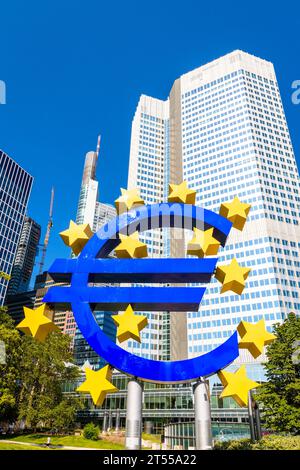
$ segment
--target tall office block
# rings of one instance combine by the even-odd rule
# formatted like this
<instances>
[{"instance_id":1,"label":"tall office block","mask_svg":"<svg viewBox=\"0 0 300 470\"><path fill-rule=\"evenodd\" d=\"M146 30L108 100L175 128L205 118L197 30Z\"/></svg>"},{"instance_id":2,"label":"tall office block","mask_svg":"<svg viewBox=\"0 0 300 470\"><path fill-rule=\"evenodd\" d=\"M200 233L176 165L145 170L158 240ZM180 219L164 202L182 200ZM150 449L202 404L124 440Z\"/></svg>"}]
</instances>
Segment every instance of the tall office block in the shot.
<instances>
[{"instance_id":1,"label":"tall office block","mask_svg":"<svg viewBox=\"0 0 300 470\"><path fill-rule=\"evenodd\" d=\"M94 217L96 206L97 199L98 195L98 182L96 179L96 168L98 156L97 152L90 151L86 155L81 186L78 206L77 210L76 223L80 224L85 223L90 224L90 227L93 228Z\"/></svg>"},{"instance_id":2,"label":"tall office block","mask_svg":"<svg viewBox=\"0 0 300 470\"><path fill-rule=\"evenodd\" d=\"M129 168L128 173L128 190L135 187L139 188L141 197L147 204L159 203L167 198L170 172L169 109L169 103L142 94L132 124ZM163 359L167 360L170 358L169 341L170 315L166 312L142 312L148 316L148 326L141 333L141 343L131 340L121 345L135 354L139 354L150 359ZM170 242L170 229L156 229L140 234L140 240L148 244L148 257L168 257L171 249Z\"/></svg>"},{"instance_id":3,"label":"tall office block","mask_svg":"<svg viewBox=\"0 0 300 470\"><path fill-rule=\"evenodd\" d=\"M0 149L0 307L4 304L7 289L15 258L22 229L28 201L33 181L33 177L4 152Z\"/></svg>"},{"instance_id":4,"label":"tall office block","mask_svg":"<svg viewBox=\"0 0 300 470\"><path fill-rule=\"evenodd\" d=\"M112 205L103 203L98 200L98 182L96 178L96 172L98 159L100 148L100 139L99 137L96 151L91 151L86 154L77 213L76 222L79 224L88 222L95 233L99 228L107 223L116 216L116 210ZM76 364L82 366L87 360L97 369L105 365L105 361L96 354L86 341L80 331L77 328L74 332L74 355ZM112 341L116 342L116 327L111 317L114 312L104 311L95 311L94 315L99 325L105 333Z\"/></svg>"},{"instance_id":5,"label":"tall office block","mask_svg":"<svg viewBox=\"0 0 300 470\"><path fill-rule=\"evenodd\" d=\"M16 325L20 323L24 318L24 307L28 308L33 309L35 304L36 292L35 290L31 290L26 292L16 293L11 295L7 295L5 301L5 305L7 308L7 312L11 318L12 318Z\"/></svg>"},{"instance_id":6,"label":"tall office block","mask_svg":"<svg viewBox=\"0 0 300 470\"><path fill-rule=\"evenodd\" d=\"M102 226L109 222L111 220L116 216L116 210L112 205L100 202L97 201L95 208L94 216L94 220L93 227L95 232Z\"/></svg>"},{"instance_id":7,"label":"tall office block","mask_svg":"<svg viewBox=\"0 0 300 470\"><path fill-rule=\"evenodd\" d=\"M244 293L240 297L229 291L221 295L219 283L215 280L208 286L198 312L190 312L187 316L187 331L188 356L192 357L209 351L225 341L234 331L241 320L254 322L264 317L269 330L275 322L282 321L290 310L300 313L300 273L299 250L300 245L299 210L299 176L273 65L269 62L240 51L234 52L183 75L175 81L167 100L163 101L142 95L132 125L128 186L138 186L146 202L151 203L166 200L168 183L187 179L189 187L197 191L196 204L218 212L221 203L232 200L235 196L252 205L247 224L242 232L233 229L225 248L219 250L219 262L225 263L236 257L239 263L252 268ZM172 236L170 243L161 233L145 237L153 256L181 253L183 243L179 240L179 249L172 249ZM149 314L153 320L147 334L154 335L148 347L154 355L157 349L155 330L162 330L163 315ZM175 334L178 328L171 328L169 323L171 346L175 352L179 341ZM249 353L241 350L241 362L252 362ZM144 355L145 351L142 346L132 348ZM185 246L191 237L192 233L185 233Z\"/></svg>"},{"instance_id":8,"label":"tall office block","mask_svg":"<svg viewBox=\"0 0 300 470\"><path fill-rule=\"evenodd\" d=\"M28 290L33 270L39 242L41 233L41 227L31 218L26 216L23 225L18 245L17 251L9 284L7 294L12 295L18 293L24 292Z\"/></svg>"},{"instance_id":9,"label":"tall office block","mask_svg":"<svg viewBox=\"0 0 300 470\"><path fill-rule=\"evenodd\" d=\"M76 324L75 319L73 313L70 309L70 305L67 309L65 304L61 303L56 303L58 304L48 305L49 310L48 311L52 321L59 327L62 333L67 334L71 337L71 349L73 349L75 337L76 328ZM35 286L34 284L35 293L34 308L36 309L44 303L43 299L50 288L54 286L64 285L64 283L55 282L47 271L42 272L44 273L36 275Z\"/></svg>"},{"instance_id":10,"label":"tall office block","mask_svg":"<svg viewBox=\"0 0 300 470\"><path fill-rule=\"evenodd\" d=\"M88 223L93 231L96 232L99 228L101 226L113 218L116 214L116 210L112 205L103 203L98 200L99 195L98 188L99 184L96 178L96 171L100 148L100 137L99 135L96 151L90 151L86 154L80 191L79 201L77 209L76 222L78 224Z\"/></svg>"},{"instance_id":11,"label":"tall office block","mask_svg":"<svg viewBox=\"0 0 300 470\"><path fill-rule=\"evenodd\" d=\"M75 363L79 366L83 366L86 361L88 361L94 369L98 369L102 367L106 364L106 361L95 352L89 345L79 330L77 329L75 334L74 351L74 357ZM98 324L104 333L111 341L116 342L116 326L112 318L113 312L105 311L97 311L93 313Z\"/></svg>"}]
</instances>

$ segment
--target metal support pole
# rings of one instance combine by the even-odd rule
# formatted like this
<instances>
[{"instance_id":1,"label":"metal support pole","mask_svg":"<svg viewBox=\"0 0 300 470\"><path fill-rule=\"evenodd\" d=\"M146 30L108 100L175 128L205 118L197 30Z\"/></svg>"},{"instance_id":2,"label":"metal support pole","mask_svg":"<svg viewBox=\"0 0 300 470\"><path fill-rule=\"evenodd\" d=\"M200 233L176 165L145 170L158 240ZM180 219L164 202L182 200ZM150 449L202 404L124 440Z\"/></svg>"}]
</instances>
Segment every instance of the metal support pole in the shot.
<instances>
[{"instance_id":1,"label":"metal support pole","mask_svg":"<svg viewBox=\"0 0 300 470\"><path fill-rule=\"evenodd\" d=\"M107 422L108 414L106 410L104 413L103 420L103 422L102 433L106 433L107 431Z\"/></svg>"},{"instance_id":2,"label":"metal support pole","mask_svg":"<svg viewBox=\"0 0 300 470\"><path fill-rule=\"evenodd\" d=\"M126 436L125 445L126 449L131 450L137 450L141 449L142 422L142 409L143 389L142 384L135 379L131 379L128 383L127 401L126 424Z\"/></svg>"},{"instance_id":3,"label":"metal support pole","mask_svg":"<svg viewBox=\"0 0 300 470\"><path fill-rule=\"evenodd\" d=\"M115 431L118 432L119 432L120 428L120 409L117 409L116 412L116 422Z\"/></svg>"},{"instance_id":4,"label":"metal support pole","mask_svg":"<svg viewBox=\"0 0 300 470\"><path fill-rule=\"evenodd\" d=\"M250 431L251 441L254 442L255 442L256 438L255 431L254 419L253 412L253 403L251 391L249 391L248 394L248 411L249 421Z\"/></svg>"},{"instance_id":5,"label":"metal support pole","mask_svg":"<svg viewBox=\"0 0 300 470\"><path fill-rule=\"evenodd\" d=\"M109 411L108 422L108 427L107 431L109 432L111 430L112 426L112 413L113 412Z\"/></svg>"},{"instance_id":6,"label":"metal support pole","mask_svg":"<svg viewBox=\"0 0 300 470\"><path fill-rule=\"evenodd\" d=\"M261 440L262 438L262 433L260 416L260 412L259 407L257 403L258 402L255 402L254 411L255 415L256 431L256 438L257 440Z\"/></svg>"},{"instance_id":7,"label":"metal support pole","mask_svg":"<svg viewBox=\"0 0 300 470\"><path fill-rule=\"evenodd\" d=\"M211 417L210 402L209 389L209 385L208 381L201 377L194 386L194 396L195 418L195 427L196 449L199 450L212 450L212 440Z\"/></svg>"}]
</instances>

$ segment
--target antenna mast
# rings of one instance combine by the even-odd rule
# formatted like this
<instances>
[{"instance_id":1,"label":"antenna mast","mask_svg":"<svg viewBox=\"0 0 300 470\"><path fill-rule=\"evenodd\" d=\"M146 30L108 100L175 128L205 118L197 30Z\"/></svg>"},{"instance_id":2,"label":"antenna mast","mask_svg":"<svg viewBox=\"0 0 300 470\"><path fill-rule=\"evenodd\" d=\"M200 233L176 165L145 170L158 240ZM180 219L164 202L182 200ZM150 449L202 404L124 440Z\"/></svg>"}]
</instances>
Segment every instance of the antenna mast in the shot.
<instances>
[{"instance_id":1,"label":"antenna mast","mask_svg":"<svg viewBox=\"0 0 300 470\"><path fill-rule=\"evenodd\" d=\"M98 158L100 149L101 135L98 136L97 145L96 152L97 160Z\"/></svg>"},{"instance_id":2,"label":"antenna mast","mask_svg":"<svg viewBox=\"0 0 300 470\"><path fill-rule=\"evenodd\" d=\"M41 250L42 252L41 260L39 264L39 274L42 274L44 267L47 249L49 241L51 229L53 225L53 217L52 219L53 213L54 193L54 187L52 187L51 192L50 206L49 213L49 217L43 245Z\"/></svg>"}]
</instances>

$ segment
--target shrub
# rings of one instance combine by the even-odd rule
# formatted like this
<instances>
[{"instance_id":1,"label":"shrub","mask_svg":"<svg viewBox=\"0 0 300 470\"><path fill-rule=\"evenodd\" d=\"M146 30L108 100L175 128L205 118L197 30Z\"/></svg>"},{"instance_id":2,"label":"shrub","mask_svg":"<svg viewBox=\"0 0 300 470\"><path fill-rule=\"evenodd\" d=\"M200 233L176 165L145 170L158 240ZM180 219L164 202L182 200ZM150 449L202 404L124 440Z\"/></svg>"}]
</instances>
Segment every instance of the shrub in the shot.
<instances>
[{"instance_id":1,"label":"shrub","mask_svg":"<svg viewBox=\"0 0 300 470\"><path fill-rule=\"evenodd\" d=\"M272 435L268 435L270 436L265 436L262 440L258 442L253 444L252 447L255 450L300 450L300 436L292 436Z\"/></svg>"},{"instance_id":2,"label":"shrub","mask_svg":"<svg viewBox=\"0 0 300 470\"><path fill-rule=\"evenodd\" d=\"M214 446L214 450L250 450L252 449L251 444L252 444L250 439L241 439L239 440L218 441L217 441Z\"/></svg>"},{"instance_id":3,"label":"shrub","mask_svg":"<svg viewBox=\"0 0 300 470\"><path fill-rule=\"evenodd\" d=\"M218 441L215 443L214 450L300 450L300 436L291 436L273 435L263 436L263 439L257 442L252 443L250 439L244 439L228 441L224 441L222 442Z\"/></svg>"},{"instance_id":4,"label":"shrub","mask_svg":"<svg viewBox=\"0 0 300 470\"><path fill-rule=\"evenodd\" d=\"M98 440L99 432L99 428L95 425L92 423L88 423L84 428L83 430L83 434L84 438L95 441Z\"/></svg>"}]
</instances>

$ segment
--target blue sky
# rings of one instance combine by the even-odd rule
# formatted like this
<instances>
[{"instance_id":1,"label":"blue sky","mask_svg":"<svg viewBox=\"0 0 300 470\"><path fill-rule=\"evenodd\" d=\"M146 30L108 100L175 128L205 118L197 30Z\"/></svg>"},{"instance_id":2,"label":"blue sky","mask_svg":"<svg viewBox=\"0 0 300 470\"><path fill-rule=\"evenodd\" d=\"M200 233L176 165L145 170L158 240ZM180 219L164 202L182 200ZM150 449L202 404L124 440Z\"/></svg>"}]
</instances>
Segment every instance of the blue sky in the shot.
<instances>
[{"instance_id":1,"label":"blue sky","mask_svg":"<svg viewBox=\"0 0 300 470\"><path fill-rule=\"evenodd\" d=\"M122 1L80 0L10 1L1 4L0 80L5 80L7 91L7 105L0 105L0 147L35 177L28 211L45 229L51 188L55 185L54 225L48 250L47 265L57 256L67 256L69 252L60 241L58 233L68 225L69 219L75 217L85 152L95 148L98 133L102 133L102 145L98 173L100 184L100 199L104 202L112 202L118 197L120 186L126 187L131 123L140 94L145 93L162 99L166 98L174 80L182 74L235 49L240 49L272 61L275 66L296 155L300 162L300 105L291 104L292 82L300 78L299 54L300 2L276 2L255 0L250 3L227 1L202 2L198 0Z\"/></svg>"}]
</instances>

